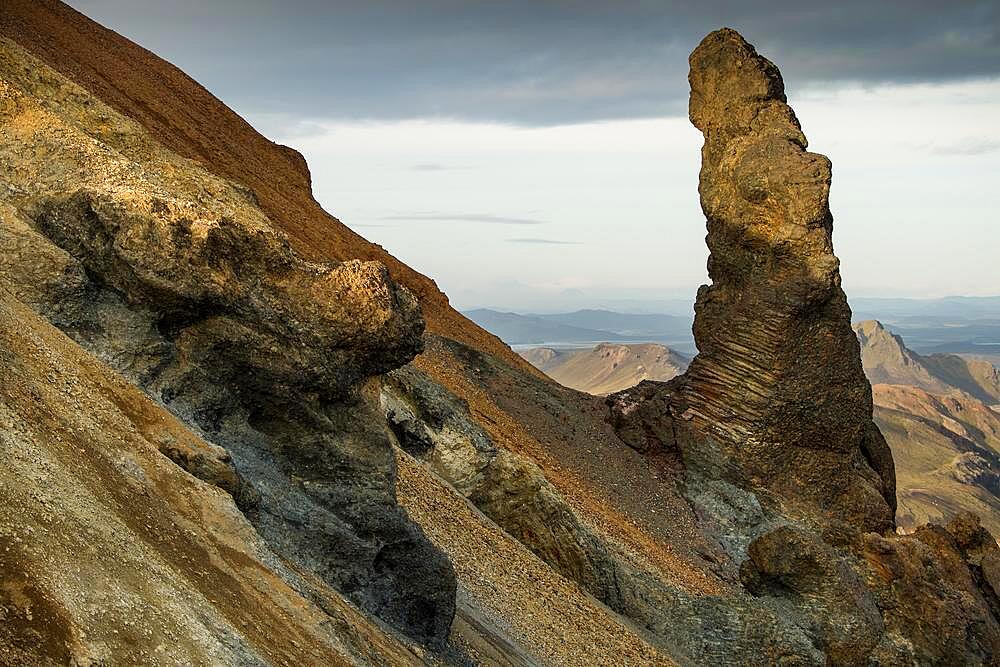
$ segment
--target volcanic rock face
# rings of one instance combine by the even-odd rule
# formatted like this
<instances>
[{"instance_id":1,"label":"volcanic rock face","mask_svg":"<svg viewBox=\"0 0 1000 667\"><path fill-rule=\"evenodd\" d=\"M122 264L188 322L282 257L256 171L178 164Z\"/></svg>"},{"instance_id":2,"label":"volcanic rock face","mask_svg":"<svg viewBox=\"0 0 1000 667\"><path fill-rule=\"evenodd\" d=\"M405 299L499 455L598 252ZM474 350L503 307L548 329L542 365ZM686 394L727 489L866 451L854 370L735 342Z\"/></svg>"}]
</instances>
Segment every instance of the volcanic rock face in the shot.
<instances>
[{"instance_id":1,"label":"volcanic rock face","mask_svg":"<svg viewBox=\"0 0 1000 667\"><path fill-rule=\"evenodd\" d=\"M30 667L37 665L195 665L372 664L372 656L382 656L388 664L423 665L405 645L314 578L303 576L268 547L233 502L231 485L207 485L174 463L204 461L215 480L232 478L217 473L233 464L218 455L219 448L200 438L128 382L0 288L0 447L4 462L0 474L0 664ZM201 478L200 465L189 465L190 472Z\"/></svg>"},{"instance_id":2,"label":"volcanic rock face","mask_svg":"<svg viewBox=\"0 0 1000 667\"><path fill-rule=\"evenodd\" d=\"M26 53L14 42L0 37L0 283L210 439L214 447L199 448L175 438L158 444L163 453L193 474L229 491L270 547L296 565L312 571L360 605L420 641L439 644L447 634L454 610L455 573L443 557L395 503L395 458L378 402L377 375L404 364L420 351L423 322L416 299L376 262L313 263L302 259L261 210L252 192L211 174L155 144L140 126L122 117Z\"/></svg>"},{"instance_id":3,"label":"volcanic rock face","mask_svg":"<svg viewBox=\"0 0 1000 667\"><path fill-rule=\"evenodd\" d=\"M734 31L725 28L707 36L690 57L690 119L705 134L699 190L708 228L710 285L698 290L694 333L699 352L680 382L676 410L699 436L712 441L700 455L754 486L768 489L785 502L851 521L860 527L879 531L893 528L894 490L890 453L872 420L871 390L863 372L831 241L832 218L828 205L832 166L826 157L806 151L806 139L791 108L786 103L781 76L774 64L761 56Z\"/></svg>"}]
</instances>

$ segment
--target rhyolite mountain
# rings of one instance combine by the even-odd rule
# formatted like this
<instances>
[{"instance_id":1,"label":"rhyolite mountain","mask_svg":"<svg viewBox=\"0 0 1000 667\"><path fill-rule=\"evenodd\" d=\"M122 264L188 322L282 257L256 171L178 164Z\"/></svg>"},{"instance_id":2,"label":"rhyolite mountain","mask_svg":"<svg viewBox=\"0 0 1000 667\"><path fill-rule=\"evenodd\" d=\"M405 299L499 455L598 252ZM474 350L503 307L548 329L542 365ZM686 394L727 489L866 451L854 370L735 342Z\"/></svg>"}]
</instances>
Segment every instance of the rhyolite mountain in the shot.
<instances>
[{"instance_id":1,"label":"rhyolite mountain","mask_svg":"<svg viewBox=\"0 0 1000 667\"><path fill-rule=\"evenodd\" d=\"M988 405L1000 404L1000 371L987 361L950 354L921 355L909 349L900 337L892 333L875 319L854 324L854 328L861 344L861 355L865 371L872 384L886 384L911 385L933 393L949 393L957 390L966 393Z\"/></svg>"},{"instance_id":2,"label":"rhyolite mountain","mask_svg":"<svg viewBox=\"0 0 1000 667\"><path fill-rule=\"evenodd\" d=\"M874 417L892 450L897 474L898 526L909 531L922 523L947 520L964 511L976 512L990 530L1000 530L1000 412L996 410L999 371L989 363L948 354L920 355L909 349L901 337L892 333L877 321L865 321L853 325L861 345L861 355L865 371L873 385Z\"/></svg>"},{"instance_id":3,"label":"rhyolite mountain","mask_svg":"<svg viewBox=\"0 0 1000 667\"><path fill-rule=\"evenodd\" d=\"M526 349L519 353L534 366L561 385L595 395L604 395L632 387L645 380L666 381L682 373L689 363L689 359L665 346L653 343L632 344L602 343L592 348L584 349L559 349L544 347Z\"/></svg>"},{"instance_id":4,"label":"rhyolite mountain","mask_svg":"<svg viewBox=\"0 0 1000 667\"><path fill-rule=\"evenodd\" d=\"M700 191L708 225L711 285L699 291L695 329L699 354L679 377L601 399L558 386L451 307L434 283L348 230L316 204L302 156L268 141L184 73L55 0L3 0L0 13L0 506L0 664L291 665L988 664L1000 653L1000 549L972 514L897 536L893 458L872 419L871 398L830 242L829 161L808 151L776 68L731 29L712 32L691 55L691 120L705 135Z\"/></svg>"}]
</instances>

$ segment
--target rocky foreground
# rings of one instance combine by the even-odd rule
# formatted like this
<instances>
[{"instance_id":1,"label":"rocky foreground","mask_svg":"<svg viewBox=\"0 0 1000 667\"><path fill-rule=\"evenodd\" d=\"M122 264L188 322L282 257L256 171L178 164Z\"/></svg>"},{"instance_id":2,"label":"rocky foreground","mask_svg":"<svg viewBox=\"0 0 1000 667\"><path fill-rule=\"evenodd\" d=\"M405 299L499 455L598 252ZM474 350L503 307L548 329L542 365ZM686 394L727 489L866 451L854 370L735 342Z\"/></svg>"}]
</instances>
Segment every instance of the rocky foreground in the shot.
<instances>
[{"instance_id":1,"label":"rocky foreground","mask_svg":"<svg viewBox=\"0 0 1000 667\"><path fill-rule=\"evenodd\" d=\"M0 664L456 665L837 664L984 664L1000 653L998 546L972 515L896 536L894 466L876 425L830 242L829 161L808 151L775 67L730 29L710 34L691 56L691 120L706 134L701 189L708 222L712 286L701 289L695 333L701 351L686 374L603 399L559 387L454 310L432 282L347 230L315 204L302 156L267 141L183 73L54 0L7 0L0 15L0 443L6 464L0 471Z\"/></svg>"}]
</instances>

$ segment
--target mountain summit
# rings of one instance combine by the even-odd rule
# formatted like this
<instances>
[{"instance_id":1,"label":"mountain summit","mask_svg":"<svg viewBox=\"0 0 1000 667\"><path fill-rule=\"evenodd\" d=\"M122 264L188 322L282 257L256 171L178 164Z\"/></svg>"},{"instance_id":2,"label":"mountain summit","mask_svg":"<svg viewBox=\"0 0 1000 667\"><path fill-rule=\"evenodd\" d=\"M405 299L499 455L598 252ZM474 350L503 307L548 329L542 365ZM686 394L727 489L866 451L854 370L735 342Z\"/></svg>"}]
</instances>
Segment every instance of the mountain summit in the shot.
<instances>
[{"instance_id":1,"label":"mountain summit","mask_svg":"<svg viewBox=\"0 0 1000 667\"><path fill-rule=\"evenodd\" d=\"M876 320L869 320L854 324L854 329L861 344L861 355L865 371L872 384L911 385L933 393L964 392L989 405L1000 403L1000 372L990 363L976 359L970 359L951 354L920 355L908 349L901 338L892 333Z\"/></svg>"}]
</instances>

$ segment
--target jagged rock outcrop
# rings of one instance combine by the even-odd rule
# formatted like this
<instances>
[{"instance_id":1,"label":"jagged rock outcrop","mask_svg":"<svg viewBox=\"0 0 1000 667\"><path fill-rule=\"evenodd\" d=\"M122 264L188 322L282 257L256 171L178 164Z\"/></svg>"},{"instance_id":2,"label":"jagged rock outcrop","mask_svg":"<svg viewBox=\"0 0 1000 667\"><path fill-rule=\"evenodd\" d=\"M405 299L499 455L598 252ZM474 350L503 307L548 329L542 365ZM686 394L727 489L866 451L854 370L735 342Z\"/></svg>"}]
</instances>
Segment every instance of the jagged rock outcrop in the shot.
<instances>
[{"instance_id":1,"label":"jagged rock outcrop","mask_svg":"<svg viewBox=\"0 0 1000 667\"><path fill-rule=\"evenodd\" d=\"M219 448L199 437L119 375L0 288L0 487L0 665L31 667L45 665L180 665L383 664L424 665L419 655L321 581L279 556L258 534L230 498L232 489L202 482L177 465L163 443L184 452L188 462L200 457L217 462Z\"/></svg>"},{"instance_id":2,"label":"jagged rock outcrop","mask_svg":"<svg viewBox=\"0 0 1000 667\"><path fill-rule=\"evenodd\" d=\"M400 446L451 485L498 525L564 576L579 583L598 599L625 614L626 597L636 597L624 569L608 548L580 519L567 502L546 479L538 467L521 457L498 447L469 414L468 407L448 391L432 382L419 370L406 366L387 375L382 392L382 404Z\"/></svg>"},{"instance_id":3,"label":"jagged rock outcrop","mask_svg":"<svg viewBox=\"0 0 1000 667\"><path fill-rule=\"evenodd\" d=\"M439 645L448 634L456 600L453 568L395 503L395 459L378 402L377 375L404 364L420 351L423 321L415 298L391 279L384 265L372 262L317 263L303 260L261 210L253 193L161 148L138 124L124 118L5 38L0 38L0 243L0 283L171 410L215 446L195 451L183 442L163 442L160 449L183 468L229 491L270 547L296 565L313 572L361 606L420 641Z\"/></svg>"},{"instance_id":4,"label":"jagged rock outcrop","mask_svg":"<svg viewBox=\"0 0 1000 667\"><path fill-rule=\"evenodd\" d=\"M51 0L8 0L1 22L0 67L0 445L6 464L0 474L0 662L98 664L674 664L944 664L988 662L997 653L996 592L1000 568L995 542L971 519L902 537L863 531L882 524L857 485L885 486L892 461L843 439L803 448L804 432L826 432L837 417L851 428L859 404L820 415L815 429L786 408L806 409L800 387L748 383L770 391L778 415L760 401L720 407L723 395L704 396L709 369L694 383L647 384L606 401L552 384L453 312L430 282L347 231L312 202L301 156L268 142L177 70ZM709 226L732 236L712 244L718 294L702 303L704 313L749 318L738 302L739 288L785 331L838 336L839 288L819 289L802 276L815 269L823 286L837 277L790 256L830 240L782 223L781 249L750 253L728 218L719 213ZM771 337L767 356L719 354L740 341L724 332L706 340L706 369L742 368L743 363L777 364L781 378L824 390L808 363L800 369ZM699 87L705 91L732 62L721 52L733 46L751 79L760 60L736 34L724 30L705 41ZM352 258L385 258L391 272L416 287L439 334L423 338L429 351L395 372L421 349L421 318L412 298L381 266ZM759 136L730 132L732 153L755 149L754 170L788 155ZM749 443L775 459L752 466ZM847 361L835 367L837 381L854 382ZM753 104L782 110L766 90ZM743 429L770 440L737 441ZM724 410L731 421L709 419L709 409ZM776 196L778 213L796 204ZM856 399L853 384L837 396Z\"/></svg>"},{"instance_id":5,"label":"jagged rock outcrop","mask_svg":"<svg viewBox=\"0 0 1000 667\"><path fill-rule=\"evenodd\" d=\"M634 387L617 392L606 399L609 411L609 421L623 442L642 453L661 452L668 448L675 453L677 439L675 422L671 413L672 407L668 383L645 380Z\"/></svg>"},{"instance_id":6,"label":"jagged rock outcrop","mask_svg":"<svg viewBox=\"0 0 1000 667\"><path fill-rule=\"evenodd\" d=\"M801 507L804 513L849 521L862 528L880 531L892 529L895 498L890 451L872 421L871 389L863 373L831 240L832 218L828 205L832 166L826 157L806 151L807 141L786 99L780 71L733 30L723 29L708 35L690 56L690 120L704 135L699 191L708 229L710 285L698 290L694 333L699 353L676 385L673 410L700 442L686 449L687 460L767 491L791 507Z\"/></svg>"},{"instance_id":7,"label":"jagged rock outcrop","mask_svg":"<svg viewBox=\"0 0 1000 667\"><path fill-rule=\"evenodd\" d=\"M914 535L901 538L837 529L820 534L785 525L764 534L751 544L741 574L746 588L760 599L779 600L801 618L829 664L845 665L956 664L991 664L1000 649L1000 631L996 593L984 574L998 558L997 543L972 515L963 515L945 526L932 525L921 527Z\"/></svg>"},{"instance_id":8,"label":"jagged rock outcrop","mask_svg":"<svg viewBox=\"0 0 1000 667\"><path fill-rule=\"evenodd\" d=\"M737 655L741 661L762 662L768 654L779 653L820 663L821 655L794 621L780 615L768 600L761 601L745 595L695 594L676 584L665 580L628 550L594 531L545 477L541 469L512 452L499 448L469 414L468 406L409 365L388 375L382 391L383 408L401 447L461 493L480 511L561 575L575 582L598 600L675 649L673 655L697 656L708 664L721 664Z\"/></svg>"},{"instance_id":9,"label":"jagged rock outcrop","mask_svg":"<svg viewBox=\"0 0 1000 667\"><path fill-rule=\"evenodd\" d=\"M996 542L978 525L925 526L908 536L894 535L895 473L892 457L872 418L872 392L865 378L831 243L832 218L827 203L831 169L825 157L805 152L805 137L785 100L780 73L733 30L724 29L708 35L691 56L691 120L705 135L700 193L708 223L709 271L714 283L699 290L694 333L700 350L685 374L661 386L648 383L608 397L609 419L625 443L644 453L678 450L685 469L684 491L709 535L740 565L740 580L756 611L773 610L777 616L767 623L800 629L778 642L764 634L739 646L740 660L712 655L711 643L702 649L716 662L868 665L989 663L998 653L1000 638L995 592L990 581L994 568ZM734 610L747 603L735 595L730 602Z\"/></svg>"}]
</instances>

